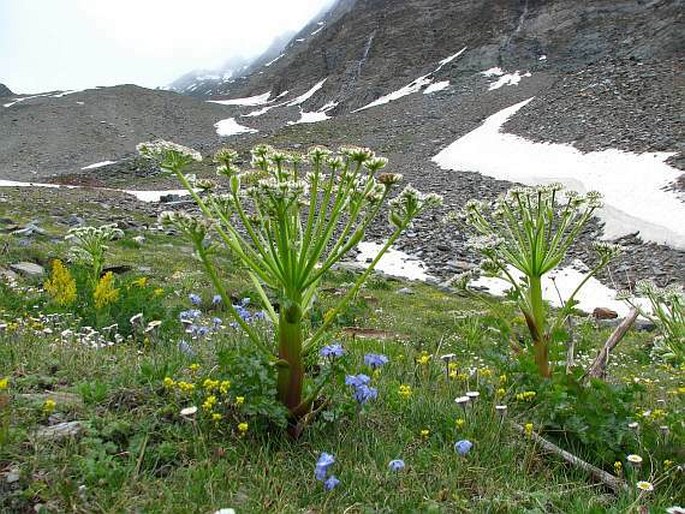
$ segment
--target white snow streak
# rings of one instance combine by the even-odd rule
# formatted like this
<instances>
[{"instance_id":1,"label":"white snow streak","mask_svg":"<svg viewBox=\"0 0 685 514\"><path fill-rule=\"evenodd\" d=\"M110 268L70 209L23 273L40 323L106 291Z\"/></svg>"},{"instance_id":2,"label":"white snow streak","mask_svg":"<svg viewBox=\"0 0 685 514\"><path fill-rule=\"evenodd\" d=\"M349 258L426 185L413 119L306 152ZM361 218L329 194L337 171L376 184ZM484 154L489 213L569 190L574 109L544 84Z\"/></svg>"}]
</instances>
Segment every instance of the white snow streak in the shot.
<instances>
[{"instance_id":1,"label":"white snow streak","mask_svg":"<svg viewBox=\"0 0 685 514\"><path fill-rule=\"evenodd\" d=\"M291 121L286 124L291 125L305 123L313 123L327 120L333 118L326 113L335 108L338 104L338 102L329 102L317 111L313 112L305 112L300 109L300 119L296 121Z\"/></svg>"},{"instance_id":2,"label":"white snow streak","mask_svg":"<svg viewBox=\"0 0 685 514\"><path fill-rule=\"evenodd\" d=\"M272 92L270 91L263 94L250 97L230 99L224 100L210 100L207 102L225 105L252 106L262 105L267 103L269 98Z\"/></svg>"},{"instance_id":3,"label":"white snow streak","mask_svg":"<svg viewBox=\"0 0 685 514\"><path fill-rule=\"evenodd\" d=\"M461 50L454 54L440 61L439 62L439 66L432 73L436 73L444 66L460 56L466 51L467 47L466 46L461 49Z\"/></svg>"},{"instance_id":4,"label":"white snow streak","mask_svg":"<svg viewBox=\"0 0 685 514\"><path fill-rule=\"evenodd\" d=\"M112 164L114 164L119 161L113 161L107 160L101 162L95 163L81 168L81 170L86 170L93 169L105 166Z\"/></svg>"},{"instance_id":5,"label":"white snow streak","mask_svg":"<svg viewBox=\"0 0 685 514\"><path fill-rule=\"evenodd\" d=\"M425 86L431 83L432 81L429 77L429 75L425 75L418 78L409 84L387 95L383 96L360 108L351 112L358 112L376 106L385 104L421 90Z\"/></svg>"},{"instance_id":6,"label":"white snow streak","mask_svg":"<svg viewBox=\"0 0 685 514\"><path fill-rule=\"evenodd\" d=\"M264 65L264 67L269 67L283 57L284 57L285 53L281 54Z\"/></svg>"},{"instance_id":7,"label":"white snow streak","mask_svg":"<svg viewBox=\"0 0 685 514\"><path fill-rule=\"evenodd\" d=\"M443 90L449 87L450 83L448 80L446 81L442 81L430 84L423 92L423 94L429 94Z\"/></svg>"},{"instance_id":8,"label":"white snow streak","mask_svg":"<svg viewBox=\"0 0 685 514\"><path fill-rule=\"evenodd\" d=\"M315 94L323 85L327 81L327 77L316 84L309 90L303 94L286 104L288 106L294 106L301 105Z\"/></svg>"},{"instance_id":9,"label":"white snow streak","mask_svg":"<svg viewBox=\"0 0 685 514\"><path fill-rule=\"evenodd\" d=\"M493 114L479 127L457 140L432 158L443 169L475 171L494 178L532 185L542 183L559 182L582 193L591 190L599 190L604 196L605 207L599 211L600 218L605 222L604 237L611 240L638 230L644 240L672 246L679 249L685 249L685 204L676 192L664 190L682 175L680 171L667 165L665 161L674 154L664 152L638 154L611 149L587 153L583 153L569 145L531 142L515 135L502 133L501 128L506 121L529 102L532 98Z\"/></svg>"}]
</instances>

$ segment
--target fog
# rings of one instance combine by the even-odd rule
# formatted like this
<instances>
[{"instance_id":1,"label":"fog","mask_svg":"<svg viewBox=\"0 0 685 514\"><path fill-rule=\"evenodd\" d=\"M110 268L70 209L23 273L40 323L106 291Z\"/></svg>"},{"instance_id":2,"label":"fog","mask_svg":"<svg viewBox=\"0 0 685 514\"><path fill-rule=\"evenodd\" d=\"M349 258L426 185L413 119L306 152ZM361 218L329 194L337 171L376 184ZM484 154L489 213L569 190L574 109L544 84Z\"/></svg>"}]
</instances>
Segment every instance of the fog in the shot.
<instances>
[{"instance_id":1,"label":"fog","mask_svg":"<svg viewBox=\"0 0 685 514\"><path fill-rule=\"evenodd\" d=\"M130 83L148 87L164 86L192 69L215 69L234 56L250 57L262 53L278 35L299 29L329 5L333 0L198 0L190 1L164 0L7 0L0 0L0 81L16 92L25 93L84 88Z\"/></svg>"}]
</instances>

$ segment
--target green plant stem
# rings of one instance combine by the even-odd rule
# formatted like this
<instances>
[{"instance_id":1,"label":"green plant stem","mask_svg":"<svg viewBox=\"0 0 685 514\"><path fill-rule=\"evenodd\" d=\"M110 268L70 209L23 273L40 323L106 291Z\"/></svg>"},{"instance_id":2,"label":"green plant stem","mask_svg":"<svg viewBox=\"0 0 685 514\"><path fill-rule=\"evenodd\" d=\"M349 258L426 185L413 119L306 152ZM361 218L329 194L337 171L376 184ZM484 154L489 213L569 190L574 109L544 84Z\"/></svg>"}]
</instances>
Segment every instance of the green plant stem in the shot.
<instances>
[{"instance_id":1,"label":"green plant stem","mask_svg":"<svg viewBox=\"0 0 685 514\"><path fill-rule=\"evenodd\" d=\"M529 291L530 313L524 313L534 342L535 360L540 376L551 377L551 371L549 363L549 356L548 339L545 333L545 307L542 295L541 276L529 276L530 289Z\"/></svg>"},{"instance_id":2,"label":"green plant stem","mask_svg":"<svg viewBox=\"0 0 685 514\"><path fill-rule=\"evenodd\" d=\"M282 306L279 316L279 328L278 332L279 344L279 357L281 361L278 366L277 388L278 392L278 398L293 415L301 402L302 390L304 378L304 367L302 359L302 348L303 338L301 322L301 313L297 305Z\"/></svg>"}]
</instances>

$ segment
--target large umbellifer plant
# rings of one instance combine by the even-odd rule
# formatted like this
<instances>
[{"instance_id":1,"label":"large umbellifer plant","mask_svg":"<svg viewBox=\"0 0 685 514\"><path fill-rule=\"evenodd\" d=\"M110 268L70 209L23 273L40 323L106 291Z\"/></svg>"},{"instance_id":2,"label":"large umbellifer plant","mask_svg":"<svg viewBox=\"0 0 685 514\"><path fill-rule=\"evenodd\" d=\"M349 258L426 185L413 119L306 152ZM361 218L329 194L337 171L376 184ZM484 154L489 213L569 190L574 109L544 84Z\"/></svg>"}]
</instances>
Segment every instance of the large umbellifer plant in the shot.
<instances>
[{"instance_id":1,"label":"large umbellifer plant","mask_svg":"<svg viewBox=\"0 0 685 514\"><path fill-rule=\"evenodd\" d=\"M537 368L540 374L547 377L551 375L549 352L552 336L566 320L576 303L575 297L588 280L608 264L618 251L618 246L600 242L594 245L599 257L595 266L589 271L564 303L556 316L550 316L548 305L543 299L542 278L559 265L594 213L601 205L599 193L595 192L580 195L573 191L564 191L560 183L532 188L514 187L490 205L472 199L466 204L463 216L467 226L477 235L470 241L472 245L485 259L482 267L488 273L506 280L511 286L532 338Z\"/></svg>"},{"instance_id":2,"label":"large umbellifer plant","mask_svg":"<svg viewBox=\"0 0 685 514\"><path fill-rule=\"evenodd\" d=\"M306 395L303 355L319 343L336 314L356 293L380 258L418 214L442 201L438 195L421 193L408 186L389 202L389 218L394 230L374 260L333 310L328 312L321 326L311 334L306 334L304 321L312 305L322 277L361 241L368 226L374 221L401 175L381 172L388 161L365 148L342 147L337 154L320 147L314 147L305 155L275 150L265 144L252 149L251 170L241 172L235 164L238 153L225 149L216 153L217 174L227 180L228 189L220 195L213 181L198 180L183 173L187 165L202 158L196 151L171 143L160 141L138 145L140 154L157 160L163 169L175 174L194 199L201 212L200 217L180 212L163 213L163 220L176 225L189 236L212 282L237 322L254 343L268 355L276 354L278 373L278 397L296 420L308 412L320 386L312 387ZM260 335L240 317L233 307L216 269L213 254L218 248L206 241L211 232L217 236L245 268L271 319L276 326L276 344L260 339ZM278 308L271 302L268 290L276 295Z\"/></svg>"}]
</instances>

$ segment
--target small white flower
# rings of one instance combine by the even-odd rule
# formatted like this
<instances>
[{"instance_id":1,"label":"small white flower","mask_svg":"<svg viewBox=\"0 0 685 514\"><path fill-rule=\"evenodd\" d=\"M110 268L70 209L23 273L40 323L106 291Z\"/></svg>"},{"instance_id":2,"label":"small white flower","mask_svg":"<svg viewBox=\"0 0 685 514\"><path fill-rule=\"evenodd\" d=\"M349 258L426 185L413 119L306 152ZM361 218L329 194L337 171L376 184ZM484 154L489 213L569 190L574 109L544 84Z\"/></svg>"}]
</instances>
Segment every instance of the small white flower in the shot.
<instances>
[{"instance_id":1,"label":"small white flower","mask_svg":"<svg viewBox=\"0 0 685 514\"><path fill-rule=\"evenodd\" d=\"M637 430L639 428L639 424L636 422L630 422L628 425L628 426L630 429Z\"/></svg>"},{"instance_id":2,"label":"small white flower","mask_svg":"<svg viewBox=\"0 0 685 514\"><path fill-rule=\"evenodd\" d=\"M627 460L632 464L638 465L642 463L643 461L642 457L636 454L631 454L627 456Z\"/></svg>"},{"instance_id":3,"label":"small white flower","mask_svg":"<svg viewBox=\"0 0 685 514\"><path fill-rule=\"evenodd\" d=\"M465 406L470 400L471 399L467 396L460 396L455 399L455 403L456 403L459 405Z\"/></svg>"},{"instance_id":4,"label":"small white flower","mask_svg":"<svg viewBox=\"0 0 685 514\"><path fill-rule=\"evenodd\" d=\"M647 481L638 481L636 484L637 488L645 492L650 492L654 490L653 484Z\"/></svg>"},{"instance_id":5,"label":"small white flower","mask_svg":"<svg viewBox=\"0 0 685 514\"><path fill-rule=\"evenodd\" d=\"M236 512L234 509L230 508L223 508L218 510L213 514L236 514Z\"/></svg>"},{"instance_id":6,"label":"small white flower","mask_svg":"<svg viewBox=\"0 0 685 514\"><path fill-rule=\"evenodd\" d=\"M666 509L667 514L685 514L685 508L678 506L673 506Z\"/></svg>"},{"instance_id":7,"label":"small white flower","mask_svg":"<svg viewBox=\"0 0 685 514\"><path fill-rule=\"evenodd\" d=\"M474 401L480 396L480 393L477 391L469 391L464 394L471 400Z\"/></svg>"}]
</instances>

